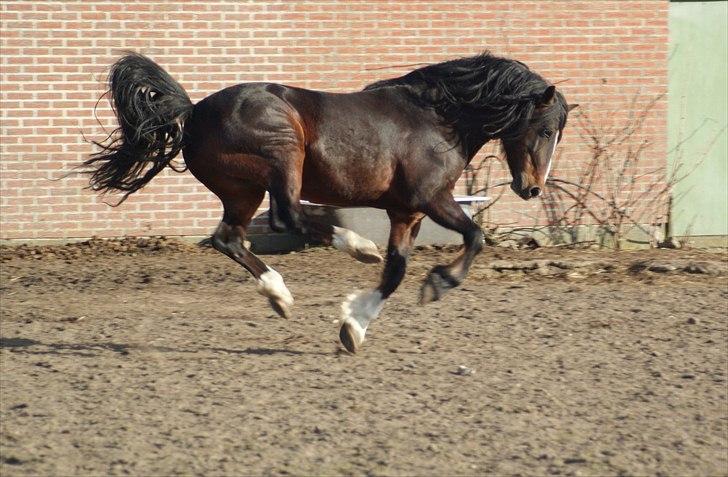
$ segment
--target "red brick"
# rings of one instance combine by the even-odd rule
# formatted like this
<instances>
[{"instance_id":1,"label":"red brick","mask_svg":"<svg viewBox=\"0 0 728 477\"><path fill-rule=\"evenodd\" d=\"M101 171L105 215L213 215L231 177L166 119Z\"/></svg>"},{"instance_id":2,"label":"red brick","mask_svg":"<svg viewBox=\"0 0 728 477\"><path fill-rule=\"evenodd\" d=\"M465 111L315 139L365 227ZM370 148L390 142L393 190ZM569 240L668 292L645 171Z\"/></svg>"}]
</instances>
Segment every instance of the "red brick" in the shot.
<instances>
[{"instance_id":1,"label":"red brick","mask_svg":"<svg viewBox=\"0 0 728 477\"><path fill-rule=\"evenodd\" d=\"M349 2L239 1L201 2L53 2L21 0L0 2L2 107L0 131L2 206L0 238L40 238L128 234L209 234L222 213L219 203L189 174L179 175L166 171L122 206L112 209L102 201L116 202L117 196L98 197L84 188L85 178L76 176L56 182L46 180L82 161L96 148L82 140L81 131L91 139L102 140L105 136L92 111L104 88L104 74L123 48L149 53L177 79L196 101L224 87L243 81L272 81L331 91L357 90L370 81L407 72L400 64L436 62L485 50L523 60L552 81L568 80L558 87L602 128L625 120L634 95L640 92L645 98L634 106L642 107L654 96L667 90L667 1L535 1L503 0L468 3L468 9L455 2L394 1ZM659 100L638 139L653 143L645 155L645 172L664 166L666 143L666 98ZM567 178L577 178L589 153L589 142L579 136L574 117L559 150L557 172ZM533 217L544 217L538 204L526 204L509 192L488 213L490 219L505 224L533 225ZM95 115L109 131L116 125L106 100L101 101ZM504 165L497 165L495 176L505 181L510 177ZM265 231L265 220L252 223L250 231ZM481 155L498 150L498 145L487 145Z\"/></svg>"}]
</instances>

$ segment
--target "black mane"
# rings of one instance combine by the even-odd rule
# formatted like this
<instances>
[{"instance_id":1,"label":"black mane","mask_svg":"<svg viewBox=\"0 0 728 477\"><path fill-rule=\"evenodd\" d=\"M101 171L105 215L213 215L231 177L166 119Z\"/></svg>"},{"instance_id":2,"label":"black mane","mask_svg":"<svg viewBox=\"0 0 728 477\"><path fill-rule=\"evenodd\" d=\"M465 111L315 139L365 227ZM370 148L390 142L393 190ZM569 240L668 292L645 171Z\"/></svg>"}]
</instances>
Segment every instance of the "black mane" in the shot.
<instances>
[{"instance_id":1,"label":"black mane","mask_svg":"<svg viewBox=\"0 0 728 477\"><path fill-rule=\"evenodd\" d=\"M520 136L528 126L539 99L549 84L539 75L530 70L526 65L518 61L494 56L485 52L476 56L452 60L419 68L401 77L379 81L366 86L365 90L402 86L407 86L414 98L425 106L433 108L442 117L444 122L466 136L476 132L483 134L486 141L492 139L514 139ZM547 114L560 114L562 124L566 117L566 105L563 97L557 90L556 101L562 108L551 108Z\"/></svg>"}]
</instances>

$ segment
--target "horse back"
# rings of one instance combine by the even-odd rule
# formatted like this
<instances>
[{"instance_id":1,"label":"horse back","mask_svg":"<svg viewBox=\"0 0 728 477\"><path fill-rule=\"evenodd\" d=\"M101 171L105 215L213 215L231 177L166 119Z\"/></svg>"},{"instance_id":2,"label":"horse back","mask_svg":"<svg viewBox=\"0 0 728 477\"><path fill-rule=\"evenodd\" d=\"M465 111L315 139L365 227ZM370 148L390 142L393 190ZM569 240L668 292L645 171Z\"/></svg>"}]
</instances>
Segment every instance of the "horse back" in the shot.
<instances>
[{"instance_id":1,"label":"horse back","mask_svg":"<svg viewBox=\"0 0 728 477\"><path fill-rule=\"evenodd\" d=\"M247 83L221 90L198 103L190 121L192 127L190 145L207 143L226 157L238 154L241 161L256 162L270 174L282 169L300 173L302 198L318 202L344 205L355 204L382 206L395 200L392 189L414 187L423 181L429 173L424 167L435 148L448 149L443 134L431 112L418 107L391 88L342 94L323 92L270 83ZM214 161L214 154L208 154L207 161ZM253 165L247 163L244 170L250 171ZM446 169L458 169L458 165L451 165ZM456 178L461 172L456 170L452 173ZM438 161L440 170L446 162Z\"/></svg>"}]
</instances>

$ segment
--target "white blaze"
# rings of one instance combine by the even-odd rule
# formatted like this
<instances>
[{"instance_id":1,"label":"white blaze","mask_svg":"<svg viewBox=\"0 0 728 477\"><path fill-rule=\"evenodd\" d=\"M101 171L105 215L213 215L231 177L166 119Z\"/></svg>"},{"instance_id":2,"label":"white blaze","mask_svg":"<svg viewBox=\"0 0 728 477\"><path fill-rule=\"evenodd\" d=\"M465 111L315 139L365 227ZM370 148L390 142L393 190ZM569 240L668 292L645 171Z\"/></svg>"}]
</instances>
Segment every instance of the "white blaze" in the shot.
<instances>
[{"instance_id":1,"label":"white blaze","mask_svg":"<svg viewBox=\"0 0 728 477\"><path fill-rule=\"evenodd\" d=\"M553 157L560 138L560 132L557 132L557 136L556 136L549 155L547 165L547 169L544 178L544 184L547 180L552 166Z\"/></svg>"}]
</instances>

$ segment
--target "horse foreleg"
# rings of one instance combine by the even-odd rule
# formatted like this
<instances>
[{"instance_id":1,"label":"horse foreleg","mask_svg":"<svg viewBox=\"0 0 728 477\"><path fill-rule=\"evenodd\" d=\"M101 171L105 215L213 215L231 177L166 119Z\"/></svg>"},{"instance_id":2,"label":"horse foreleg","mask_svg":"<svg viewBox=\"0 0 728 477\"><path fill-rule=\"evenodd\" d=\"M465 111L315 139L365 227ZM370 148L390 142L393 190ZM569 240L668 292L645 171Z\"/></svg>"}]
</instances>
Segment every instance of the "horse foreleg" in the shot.
<instances>
[{"instance_id":1,"label":"horse foreleg","mask_svg":"<svg viewBox=\"0 0 728 477\"><path fill-rule=\"evenodd\" d=\"M422 214L406 215L388 212L391 224L386 263L379 286L373 290L354 293L348 296L346 301L342 305L342 325L339 333L341 342L348 351L354 353L359 349L364 340L365 334L369 325L380 313L385 301L398 287L405 275L407 260L413 244L419 230Z\"/></svg>"},{"instance_id":2,"label":"horse foreleg","mask_svg":"<svg viewBox=\"0 0 728 477\"><path fill-rule=\"evenodd\" d=\"M424 304L438 300L449 290L456 287L464 280L475 257L482 250L484 243L484 235L480 227L467 216L451 194L447 192L440 195L426 207L426 214L440 225L444 227L462 233L464 241L464 246L460 255L450 264L436 266L430 271L421 288L420 303Z\"/></svg>"}]
</instances>

